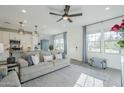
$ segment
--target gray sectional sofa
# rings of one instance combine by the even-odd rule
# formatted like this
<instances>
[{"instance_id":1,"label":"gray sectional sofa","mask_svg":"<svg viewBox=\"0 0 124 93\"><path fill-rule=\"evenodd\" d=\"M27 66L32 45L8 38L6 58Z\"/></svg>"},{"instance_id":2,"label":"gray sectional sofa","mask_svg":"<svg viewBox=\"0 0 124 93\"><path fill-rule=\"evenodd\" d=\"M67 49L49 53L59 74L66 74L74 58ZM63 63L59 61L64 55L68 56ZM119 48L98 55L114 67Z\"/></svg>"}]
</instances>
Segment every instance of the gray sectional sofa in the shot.
<instances>
[{"instance_id":1,"label":"gray sectional sofa","mask_svg":"<svg viewBox=\"0 0 124 93\"><path fill-rule=\"evenodd\" d=\"M0 69L0 74L3 74L4 76L5 77L1 80L0 81L0 87L21 87L21 85L17 74L16 71L12 71L8 72L7 70L7 66L1 66Z\"/></svg>"},{"instance_id":2,"label":"gray sectional sofa","mask_svg":"<svg viewBox=\"0 0 124 93\"><path fill-rule=\"evenodd\" d=\"M42 58L44 58L42 56L47 53L39 52L40 51L36 52L37 51L33 52L29 52L25 53L25 55L23 53L23 57L24 56L31 54L29 55L34 54L38 54L39 56L40 62L36 65L28 66L27 62L24 61L20 59L21 60L18 60L19 65L20 63L20 77L21 83L24 83L25 82L33 79L46 74L57 70L70 65L70 60L66 58L65 59L57 60L53 60L49 62L44 62Z\"/></svg>"},{"instance_id":3,"label":"gray sectional sofa","mask_svg":"<svg viewBox=\"0 0 124 93\"><path fill-rule=\"evenodd\" d=\"M30 52L20 53L18 57L15 59L19 59L17 61L20 65L20 81L16 71L12 71L8 72L7 67L7 66L0 67L0 75L1 73L5 76L4 77L1 81L0 79L0 87L21 87L21 83L23 83L30 80L34 79L38 77L49 73L65 67L70 65L70 60L66 58L65 59L57 60L53 60L48 62L44 62L43 59L43 55L49 54L49 53L38 51L39 52L33 51L35 52ZM34 54L38 54L39 56L40 62L36 65L28 66L28 64L22 57L26 56L27 55L31 55Z\"/></svg>"},{"instance_id":4,"label":"gray sectional sofa","mask_svg":"<svg viewBox=\"0 0 124 93\"><path fill-rule=\"evenodd\" d=\"M16 71L13 71L9 72L7 76L3 78L0 82L0 87L21 87L21 85L18 77Z\"/></svg>"},{"instance_id":5,"label":"gray sectional sofa","mask_svg":"<svg viewBox=\"0 0 124 93\"><path fill-rule=\"evenodd\" d=\"M20 78L22 83L26 81L30 80L43 75L54 71L59 69L70 65L69 61L66 59L62 59L64 60L60 60L51 62L40 62L39 64L27 67L24 67L20 69L20 75L21 73Z\"/></svg>"}]
</instances>

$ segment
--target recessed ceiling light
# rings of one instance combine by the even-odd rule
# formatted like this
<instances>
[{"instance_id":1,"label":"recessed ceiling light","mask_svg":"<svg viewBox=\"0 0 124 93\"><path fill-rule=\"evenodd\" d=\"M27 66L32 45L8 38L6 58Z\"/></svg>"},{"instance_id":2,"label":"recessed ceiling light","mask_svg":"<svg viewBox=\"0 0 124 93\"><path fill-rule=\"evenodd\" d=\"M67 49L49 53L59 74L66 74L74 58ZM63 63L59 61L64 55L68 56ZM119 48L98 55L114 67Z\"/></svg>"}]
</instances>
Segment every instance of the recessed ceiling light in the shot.
<instances>
[{"instance_id":1,"label":"recessed ceiling light","mask_svg":"<svg viewBox=\"0 0 124 93\"><path fill-rule=\"evenodd\" d=\"M24 8L22 11L22 13L26 13L27 12Z\"/></svg>"},{"instance_id":2,"label":"recessed ceiling light","mask_svg":"<svg viewBox=\"0 0 124 93\"><path fill-rule=\"evenodd\" d=\"M106 11L111 9L109 8L111 7L106 7L105 9Z\"/></svg>"}]
</instances>

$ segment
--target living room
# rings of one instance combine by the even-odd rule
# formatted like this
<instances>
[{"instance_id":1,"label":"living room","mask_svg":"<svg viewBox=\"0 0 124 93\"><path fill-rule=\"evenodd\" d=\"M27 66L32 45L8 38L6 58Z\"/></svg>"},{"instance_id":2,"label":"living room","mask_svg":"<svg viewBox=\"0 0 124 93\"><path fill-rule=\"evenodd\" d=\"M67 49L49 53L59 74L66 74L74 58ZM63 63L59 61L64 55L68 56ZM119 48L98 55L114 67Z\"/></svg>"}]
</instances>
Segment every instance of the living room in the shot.
<instances>
[{"instance_id":1,"label":"living room","mask_svg":"<svg viewBox=\"0 0 124 93\"><path fill-rule=\"evenodd\" d=\"M3 70L0 70L0 80L0 87L112 87L114 86L119 87L123 87L124 82L121 71L123 72L121 66L124 65L120 62L122 61L121 57L123 52L117 43L121 36L117 31L115 24L121 24L123 29L124 17L123 11L124 6L120 5L85 5L4 5L0 5L0 11L1 15L0 16L0 69L5 69L3 77L1 74Z\"/></svg>"}]
</instances>

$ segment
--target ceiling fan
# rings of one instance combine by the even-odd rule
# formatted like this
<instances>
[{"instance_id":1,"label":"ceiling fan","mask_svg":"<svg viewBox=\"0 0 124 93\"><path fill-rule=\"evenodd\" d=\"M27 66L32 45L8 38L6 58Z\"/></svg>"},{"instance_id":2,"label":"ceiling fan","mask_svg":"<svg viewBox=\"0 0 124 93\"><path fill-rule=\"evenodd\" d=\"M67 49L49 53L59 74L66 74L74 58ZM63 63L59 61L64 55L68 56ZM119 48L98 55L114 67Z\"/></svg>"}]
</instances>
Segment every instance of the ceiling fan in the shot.
<instances>
[{"instance_id":1,"label":"ceiling fan","mask_svg":"<svg viewBox=\"0 0 124 93\"><path fill-rule=\"evenodd\" d=\"M59 16L61 16L61 18L55 22L58 22L62 20L68 20L71 24L73 21L69 18L73 17L82 16L82 13L70 14L68 14L70 9L70 6L69 5L65 5L64 14L60 14L51 12L49 12L49 14Z\"/></svg>"}]
</instances>

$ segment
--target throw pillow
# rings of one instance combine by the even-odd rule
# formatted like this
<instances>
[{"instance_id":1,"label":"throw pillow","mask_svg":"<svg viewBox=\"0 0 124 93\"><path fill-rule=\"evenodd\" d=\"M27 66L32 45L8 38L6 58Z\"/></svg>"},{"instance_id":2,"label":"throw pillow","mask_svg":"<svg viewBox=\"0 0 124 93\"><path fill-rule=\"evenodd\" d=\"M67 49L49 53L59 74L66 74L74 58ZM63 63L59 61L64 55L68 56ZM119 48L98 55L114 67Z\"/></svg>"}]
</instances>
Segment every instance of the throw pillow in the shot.
<instances>
[{"instance_id":1,"label":"throw pillow","mask_svg":"<svg viewBox=\"0 0 124 93\"><path fill-rule=\"evenodd\" d=\"M62 54L56 54L55 57L56 55L56 60L61 60L62 58Z\"/></svg>"},{"instance_id":2,"label":"throw pillow","mask_svg":"<svg viewBox=\"0 0 124 93\"><path fill-rule=\"evenodd\" d=\"M50 56L51 54L51 52L49 51L41 51L40 54L40 62L44 62L44 56Z\"/></svg>"},{"instance_id":3,"label":"throw pillow","mask_svg":"<svg viewBox=\"0 0 124 93\"><path fill-rule=\"evenodd\" d=\"M44 62L49 62L53 60L53 56L51 55L46 55L48 56L43 56L44 58Z\"/></svg>"},{"instance_id":4,"label":"throw pillow","mask_svg":"<svg viewBox=\"0 0 124 93\"><path fill-rule=\"evenodd\" d=\"M39 63L39 56L37 55L33 55L35 56L31 56L34 64L35 65Z\"/></svg>"},{"instance_id":5,"label":"throw pillow","mask_svg":"<svg viewBox=\"0 0 124 93\"><path fill-rule=\"evenodd\" d=\"M32 59L33 58L29 55L24 59L28 62L28 66L30 66L34 65Z\"/></svg>"},{"instance_id":6,"label":"throw pillow","mask_svg":"<svg viewBox=\"0 0 124 93\"><path fill-rule=\"evenodd\" d=\"M20 58L16 61L19 63L21 68L28 67L28 63L25 59L21 58Z\"/></svg>"}]
</instances>

